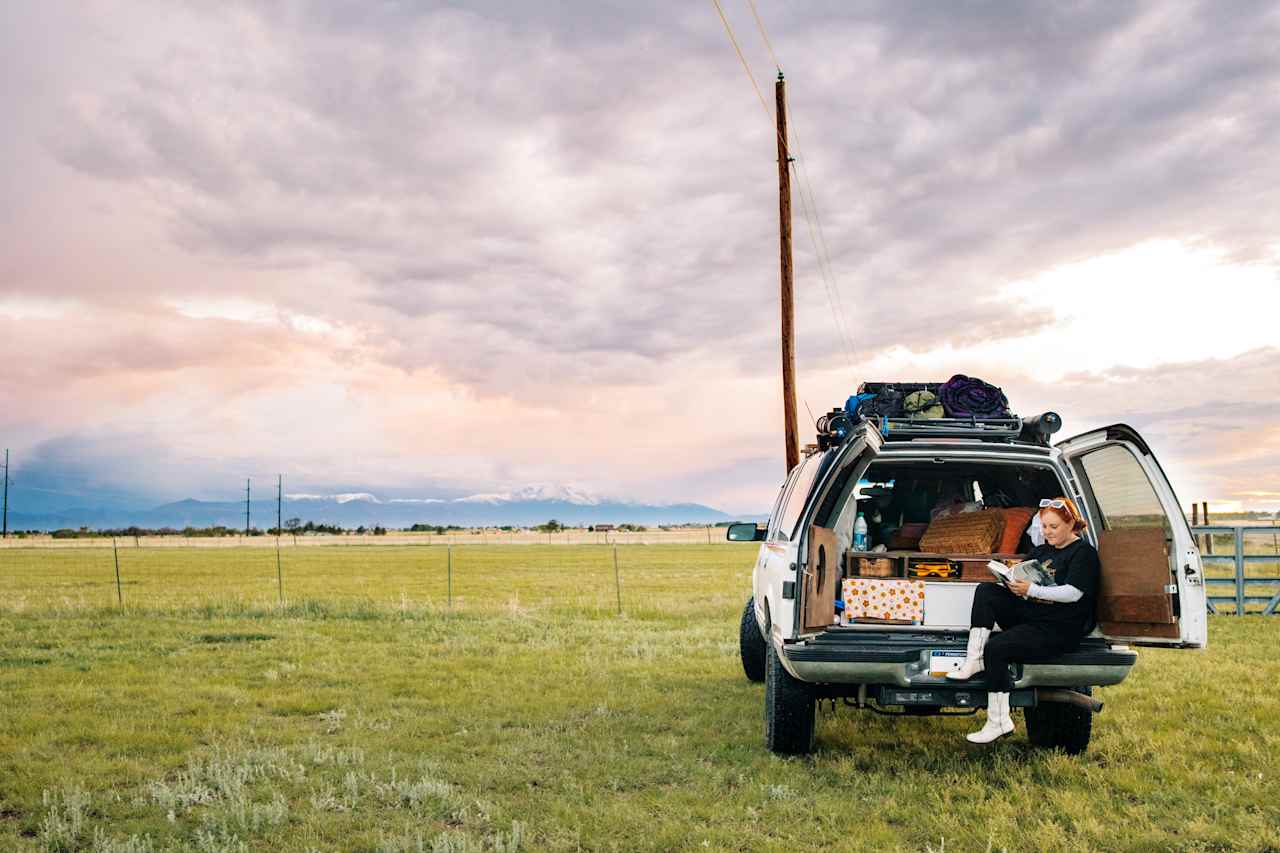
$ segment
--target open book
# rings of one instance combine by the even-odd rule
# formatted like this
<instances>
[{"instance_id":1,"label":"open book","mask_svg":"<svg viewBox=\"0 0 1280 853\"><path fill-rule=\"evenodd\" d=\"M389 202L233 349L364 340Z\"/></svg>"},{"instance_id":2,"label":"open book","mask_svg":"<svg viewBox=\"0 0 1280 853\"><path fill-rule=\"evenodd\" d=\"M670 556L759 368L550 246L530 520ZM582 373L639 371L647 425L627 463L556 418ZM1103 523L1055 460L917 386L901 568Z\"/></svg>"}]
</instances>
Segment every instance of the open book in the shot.
<instances>
[{"instance_id":1,"label":"open book","mask_svg":"<svg viewBox=\"0 0 1280 853\"><path fill-rule=\"evenodd\" d=\"M987 567L1005 587L1012 580L1025 580L1031 583L1046 587L1057 585L1050 561L1029 560L1018 563L1011 567L1007 566L1002 563L993 560L988 562Z\"/></svg>"}]
</instances>

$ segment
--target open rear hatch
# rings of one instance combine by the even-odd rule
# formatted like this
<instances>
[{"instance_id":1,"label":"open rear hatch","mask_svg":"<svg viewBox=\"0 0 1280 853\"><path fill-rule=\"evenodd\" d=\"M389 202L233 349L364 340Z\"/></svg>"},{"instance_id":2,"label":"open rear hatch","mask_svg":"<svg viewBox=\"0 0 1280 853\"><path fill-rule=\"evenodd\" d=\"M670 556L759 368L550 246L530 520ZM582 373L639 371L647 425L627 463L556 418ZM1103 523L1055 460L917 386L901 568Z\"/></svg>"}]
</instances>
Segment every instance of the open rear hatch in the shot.
<instances>
[{"instance_id":1,"label":"open rear hatch","mask_svg":"<svg viewBox=\"0 0 1280 853\"><path fill-rule=\"evenodd\" d=\"M1071 438L1058 444L1077 481L1077 491L1083 496L1097 542L1102 569L1098 614L1101 631L1107 638L1142 645L1204 647L1207 637L1205 593L1199 551L1170 483L1144 440L1130 426L1117 424Z\"/></svg>"}]
</instances>

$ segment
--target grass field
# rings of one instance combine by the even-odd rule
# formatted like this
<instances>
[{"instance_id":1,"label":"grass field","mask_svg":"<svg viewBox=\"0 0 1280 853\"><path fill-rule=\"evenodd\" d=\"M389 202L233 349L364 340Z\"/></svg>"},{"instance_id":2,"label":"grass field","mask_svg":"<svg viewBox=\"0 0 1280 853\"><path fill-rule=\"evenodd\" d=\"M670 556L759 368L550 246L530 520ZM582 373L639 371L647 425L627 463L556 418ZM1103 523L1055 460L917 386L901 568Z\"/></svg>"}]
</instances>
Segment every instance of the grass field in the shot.
<instances>
[{"instance_id":1,"label":"grass field","mask_svg":"<svg viewBox=\"0 0 1280 853\"><path fill-rule=\"evenodd\" d=\"M0 563L0 850L697 850L1280 849L1280 655L1280 619L1213 617L1207 652L1144 650L1129 681L1105 690L1090 752L1077 758L1030 749L1022 730L986 749L962 741L974 718L884 718L847 709L822 713L817 754L787 761L762 750L761 687L745 682L737 661L736 628L754 549L726 544L619 548L624 616L618 617L611 548L530 546L454 549L454 607L448 607L445 554L427 562L420 549L346 550L286 569L286 606L277 605L274 554L244 554L238 571L176 551L124 584L125 607L116 607L114 573L103 579L99 563Z\"/></svg>"}]
</instances>

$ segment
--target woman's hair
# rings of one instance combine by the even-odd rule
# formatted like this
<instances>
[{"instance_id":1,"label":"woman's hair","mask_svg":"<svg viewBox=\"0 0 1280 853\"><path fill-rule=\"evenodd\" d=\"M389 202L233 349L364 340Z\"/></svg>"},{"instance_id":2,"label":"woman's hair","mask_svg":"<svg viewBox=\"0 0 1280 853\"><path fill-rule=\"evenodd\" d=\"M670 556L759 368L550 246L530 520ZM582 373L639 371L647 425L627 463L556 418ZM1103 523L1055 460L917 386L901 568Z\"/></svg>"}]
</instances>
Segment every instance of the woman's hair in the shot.
<instances>
[{"instance_id":1,"label":"woman's hair","mask_svg":"<svg viewBox=\"0 0 1280 853\"><path fill-rule=\"evenodd\" d=\"M1087 524L1074 501L1066 497L1060 496L1052 500L1061 501L1065 504L1065 509L1052 506L1046 506L1039 509L1039 513L1054 513L1063 521L1071 525L1073 531L1080 532L1087 528Z\"/></svg>"}]
</instances>

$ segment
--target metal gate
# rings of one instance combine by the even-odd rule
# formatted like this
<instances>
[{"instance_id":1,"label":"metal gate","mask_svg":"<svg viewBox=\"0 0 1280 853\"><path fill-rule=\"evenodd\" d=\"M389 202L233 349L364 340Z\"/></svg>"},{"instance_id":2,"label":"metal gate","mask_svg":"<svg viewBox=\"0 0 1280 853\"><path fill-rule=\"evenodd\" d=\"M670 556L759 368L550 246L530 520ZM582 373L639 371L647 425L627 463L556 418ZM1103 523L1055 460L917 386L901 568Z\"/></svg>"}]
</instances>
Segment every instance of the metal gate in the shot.
<instances>
[{"instance_id":1,"label":"metal gate","mask_svg":"<svg viewBox=\"0 0 1280 853\"><path fill-rule=\"evenodd\" d=\"M1260 603L1264 605L1261 611L1263 615L1274 615L1280 602L1280 588L1273 594L1249 594L1247 587L1280 587L1280 550L1275 544L1280 536L1280 526L1204 525L1191 527L1197 538L1204 535L1207 545L1217 544L1208 542L1209 535L1232 534L1231 553L1209 553L1213 547L1201 547L1201 557L1206 569L1215 565L1229 564L1234 566L1234 577L1205 577L1206 592L1211 593L1215 587L1233 587L1230 595L1207 595L1208 612L1241 615L1245 614L1247 605ZM1245 535L1256 536L1271 534L1273 541L1273 553L1245 553ZM1246 568L1249 564L1270 564L1267 576L1254 576L1247 574Z\"/></svg>"}]
</instances>

